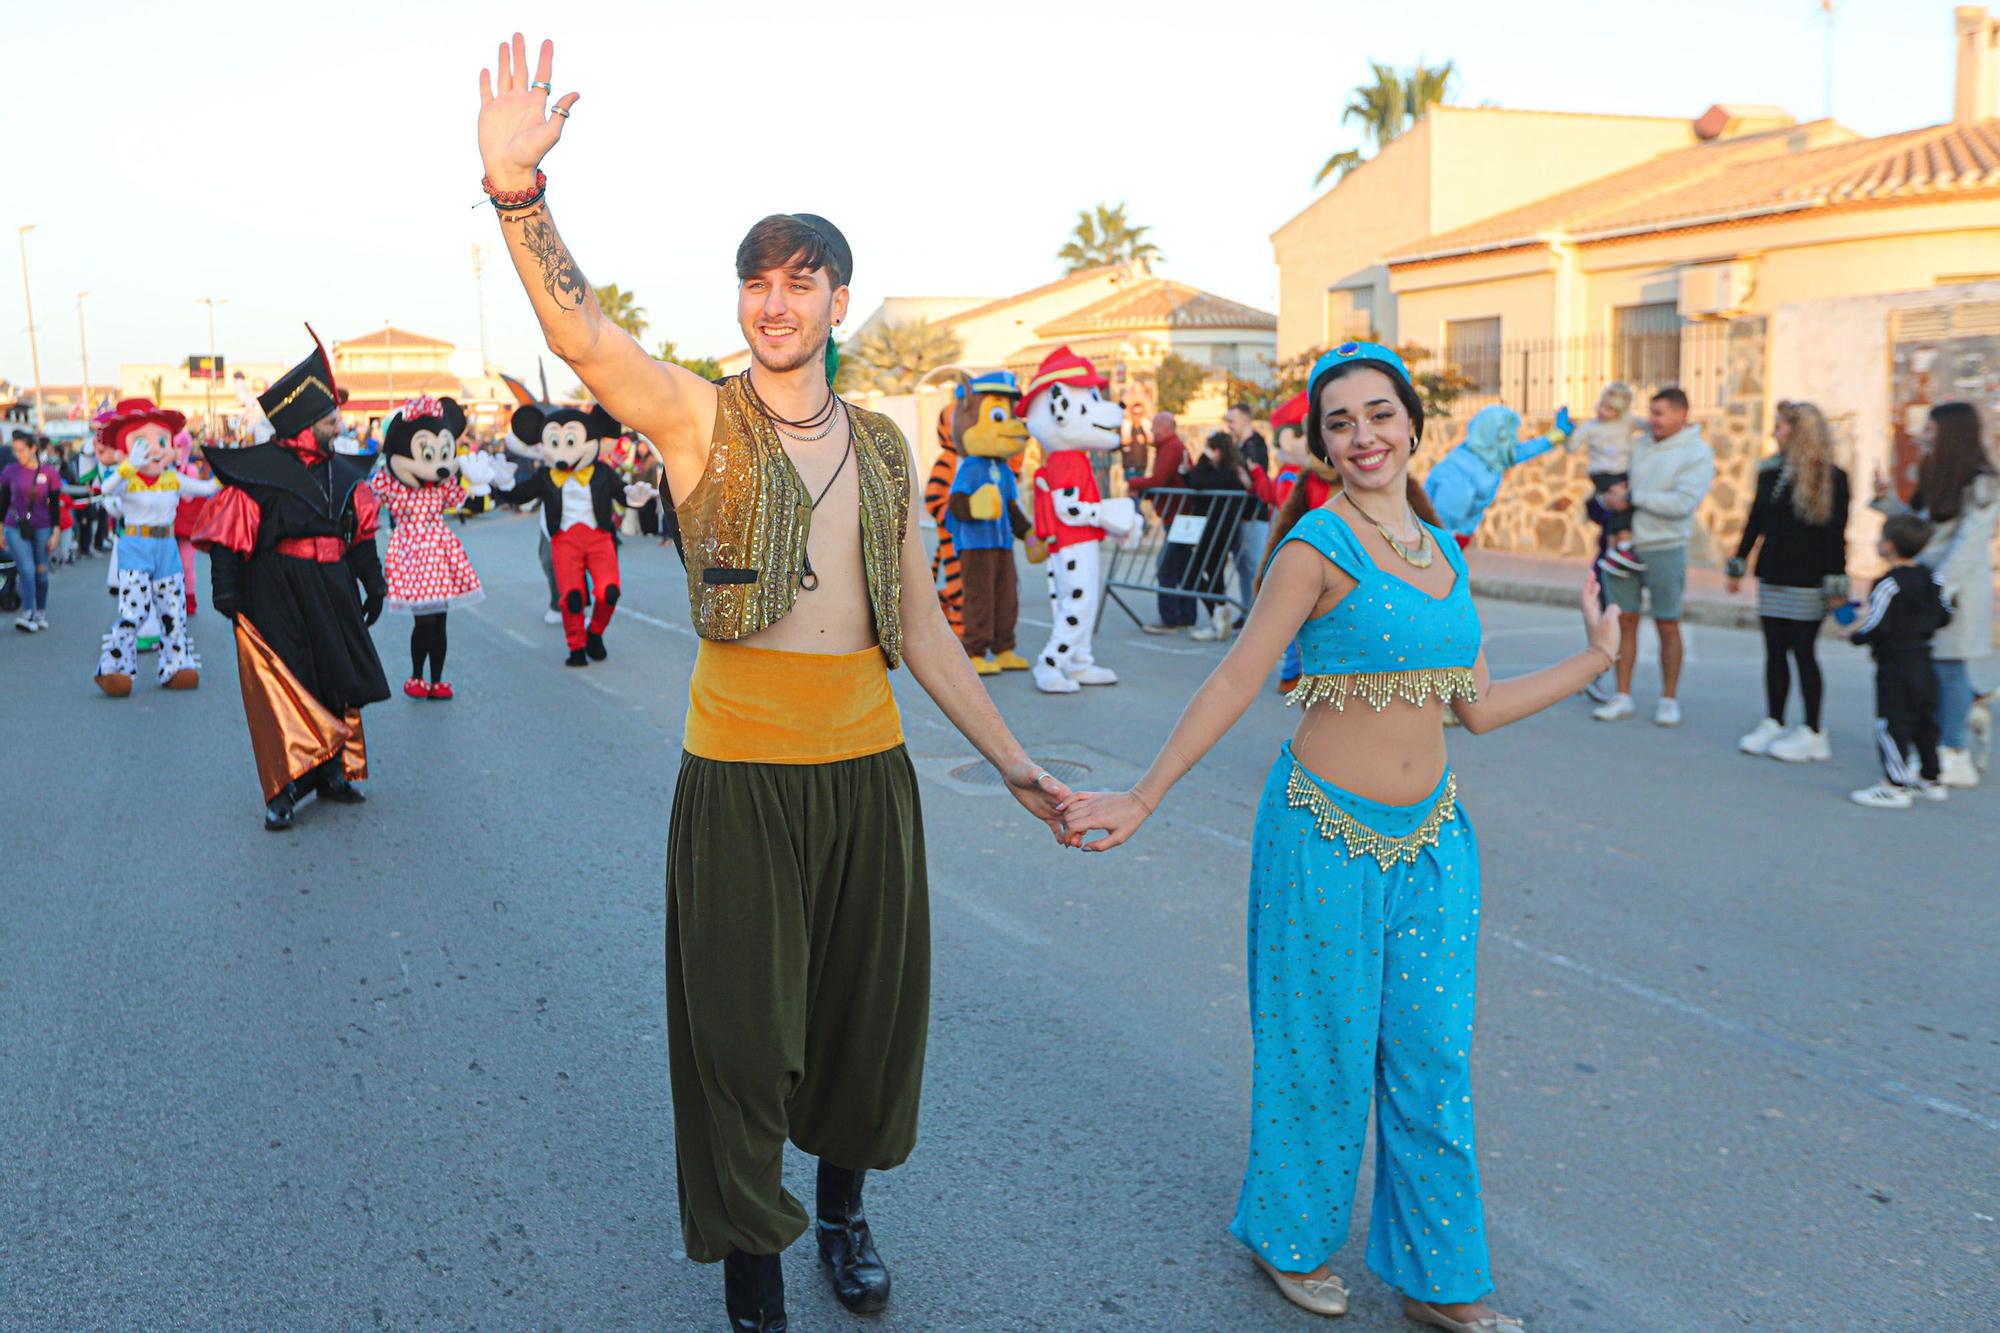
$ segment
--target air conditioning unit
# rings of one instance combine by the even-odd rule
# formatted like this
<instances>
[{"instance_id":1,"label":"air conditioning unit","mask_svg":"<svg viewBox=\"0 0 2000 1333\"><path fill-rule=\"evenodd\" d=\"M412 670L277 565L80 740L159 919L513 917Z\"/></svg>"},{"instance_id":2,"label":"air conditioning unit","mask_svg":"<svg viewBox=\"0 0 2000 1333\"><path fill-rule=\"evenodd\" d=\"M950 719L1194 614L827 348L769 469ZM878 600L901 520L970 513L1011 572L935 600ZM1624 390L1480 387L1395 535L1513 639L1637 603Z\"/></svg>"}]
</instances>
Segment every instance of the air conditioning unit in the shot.
<instances>
[{"instance_id":1,"label":"air conditioning unit","mask_svg":"<svg viewBox=\"0 0 2000 1333\"><path fill-rule=\"evenodd\" d=\"M1734 260L1724 262L1684 266L1679 272L1678 312L1688 319L1721 318L1738 313L1747 307L1754 285L1754 267L1750 260Z\"/></svg>"}]
</instances>

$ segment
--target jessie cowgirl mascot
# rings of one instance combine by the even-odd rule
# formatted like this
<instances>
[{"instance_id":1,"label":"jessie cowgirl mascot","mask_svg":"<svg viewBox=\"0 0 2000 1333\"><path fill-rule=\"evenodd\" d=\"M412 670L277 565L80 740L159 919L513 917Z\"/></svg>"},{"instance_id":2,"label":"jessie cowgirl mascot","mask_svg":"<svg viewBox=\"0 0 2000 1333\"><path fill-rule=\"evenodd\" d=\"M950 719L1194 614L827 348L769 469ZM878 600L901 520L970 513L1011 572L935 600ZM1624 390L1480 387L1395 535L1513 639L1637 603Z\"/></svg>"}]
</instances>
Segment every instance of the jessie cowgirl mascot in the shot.
<instances>
[{"instance_id":1,"label":"jessie cowgirl mascot","mask_svg":"<svg viewBox=\"0 0 2000 1333\"><path fill-rule=\"evenodd\" d=\"M601 454L622 432L621 424L601 407L543 409L535 404L517 408L512 419L513 433L523 444L538 446L544 463L518 485L494 489L495 501L521 504L540 499L549 537L570 667L583 667L608 656L603 638L621 594L616 534L618 500L635 507L649 503L659 492L645 483L626 483Z\"/></svg>"},{"instance_id":2,"label":"jessie cowgirl mascot","mask_svg":"<svg viewBox=\"0 0 2000 1333\"><path fill-rule=\"evenodd\" d=\"M511 472L477 452L460 457L457 450L467 417L455 399L423 396L407 402L388 422L381 450L386 466L369 477L368 485L395 522L385 562L388 609L410 614L414 620L410 644L412 670L402 689L407 697L443 701L454 698L453 686L441 677L447 648L446 616L450 610L483 600L484 591L459 538L444 522L444 513L465 503L469 486L483 492L498 475L511 480Z\"/></svg>"},{"instance_id":3,"label":"jessie cowgirl mascot","mask_svg":"<svg viewBox=\"0 0 2000 1333\"><path fill-rule=\"evenodd\" d=\"M1306 675L1290 696L1303 713L1292 740L1280 746L1257 808L1250 873L1249 986L1255 1051L1249 1159L1231 1231L1287 1300L1323 1315L1344 1314L1349 1293L1329 1262L1344 1243L1371 1102L1378 1106L1378 1152L1368 1265L1401 1294L1412 1321L1462 1333L1500 1333L1520 1326L1482 1303L1493 1290L1475 1149L1469 1066L1481 884L1477 844L1448 764L1441 714L1449 707L1474 734L1524 718L1576 693L1613 661L1618 624L1603 612L1593 577L1581 594L1589 648L1530 676L1490 680L1463 556L1449 532L1428 520L1407 466L1421 439L1425 413L1400 357L1382 345L1349 341L1320 358L1311 375L1305 437L1312 456L1337 468L1340 489L1314 510L1297 487L1279 514L1277 544L1243 635L1191 702L1149 770L1130 792L1079 796L1068 808L1070 829L1108 829L1093 850L1123 843L1243 713L1294 635L1301 641Z\"/></svg>"},{"instance_id":4,"label":"jessie cowgirl mascot","mask_svg":"<svg viewBox=\"0 0 2000 1333\"><path fill-rule=\"evenodd\" d=\"M387 589L375 540L381 506L364 481L375 460L331 450L342 428L332 366L315 334L315 350L258 397L275 438L250 448L205 450L205 458L224 487L210 503L194 544L211 555L212 606L235 622L241 690L265 800L265 827L276 832L293 826L296 803L310 793L346 805L366 799L353 782L367 777L367 754L359 710L390 695L369 631L387 600Z\"/></svg>"},{"instance_id":5,"label":"jessie cowgirl mascot","mask_svg":"<svg viewBox=\"0 0 2000 1333\"><path fill-rule=\"evenodd\" d=\"M96 421L100 449L106 457L126 456L102 486L101 495L118 500L122 515L117 566L118 617L104 638L95 681L106 694L123 698L131 693L137 669L139 631L151 620L159 625L158 683L166 689L198 688L201 669L187 622L192 596L187 589L181 551L175 535L184 498L216 495L220 485L180 471L177 436L186 422L183 414L158 408L148 399L126 399Z\"/></svg>"}]
</instances>

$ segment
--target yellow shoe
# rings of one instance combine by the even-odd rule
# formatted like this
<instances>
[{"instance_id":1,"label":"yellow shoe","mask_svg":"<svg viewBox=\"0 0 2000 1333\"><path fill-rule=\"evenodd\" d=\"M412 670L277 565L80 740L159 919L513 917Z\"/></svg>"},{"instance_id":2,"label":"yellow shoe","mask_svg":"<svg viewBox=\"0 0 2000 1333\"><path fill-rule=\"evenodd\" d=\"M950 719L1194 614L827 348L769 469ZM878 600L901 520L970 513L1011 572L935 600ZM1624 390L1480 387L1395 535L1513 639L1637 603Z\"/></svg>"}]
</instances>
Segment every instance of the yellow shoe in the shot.
<instances>
[{"instance_id":1,"label":"yellow shoe","mask_svg":"<svg viewBox=\"0 0 2000 1333\"><path fill-rule=\"evenodd\" d=\"M1032 664L1016 652L1010 650L998 655L994 660L998 669L1011 671L1030 670Z\"/></svg>"},{"instance_id":2,"label":"yellow shoe","mask_svg":"<svg viewBox=\"0 0 2000 1333\"><path fill-rule=\"evenodd\" d=\"M1001 664L990 658L972 658L972 664L976 673L981 676L999 675L1002 670Z\"/></svg>"}]
</instances>

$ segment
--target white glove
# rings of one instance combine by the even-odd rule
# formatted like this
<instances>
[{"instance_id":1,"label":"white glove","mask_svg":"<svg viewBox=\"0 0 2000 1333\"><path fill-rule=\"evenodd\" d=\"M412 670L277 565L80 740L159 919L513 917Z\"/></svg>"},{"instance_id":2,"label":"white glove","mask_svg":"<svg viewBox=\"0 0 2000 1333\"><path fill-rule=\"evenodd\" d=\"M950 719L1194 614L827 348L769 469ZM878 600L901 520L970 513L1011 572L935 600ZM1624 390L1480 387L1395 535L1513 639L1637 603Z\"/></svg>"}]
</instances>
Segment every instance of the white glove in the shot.
<instances>
[{"instance_id":1,"label":"white glove","mask_svg":"<svg viewBox=\"0 0 2000 1333\"><path fill-rule=\"evenodd\" d=\"M1131 549L1126 539L1135 541L1142 525L1136 502L1129 498L1113 498L1099 502L1096 524L1108 533L1121 539L1121 546Z\"/></svg>"},{"instance_id":2,"label":"white glove","mask_svg":"<svg viewBox=\"0 0 2000 1333\"><path fill-rule=\"evenodd\" d=\"M658 488L644 482L633 482L627 484L624 490L625 502L629 508L641 508L651 503L659 495Z\"/></svg>"}]
</instances>

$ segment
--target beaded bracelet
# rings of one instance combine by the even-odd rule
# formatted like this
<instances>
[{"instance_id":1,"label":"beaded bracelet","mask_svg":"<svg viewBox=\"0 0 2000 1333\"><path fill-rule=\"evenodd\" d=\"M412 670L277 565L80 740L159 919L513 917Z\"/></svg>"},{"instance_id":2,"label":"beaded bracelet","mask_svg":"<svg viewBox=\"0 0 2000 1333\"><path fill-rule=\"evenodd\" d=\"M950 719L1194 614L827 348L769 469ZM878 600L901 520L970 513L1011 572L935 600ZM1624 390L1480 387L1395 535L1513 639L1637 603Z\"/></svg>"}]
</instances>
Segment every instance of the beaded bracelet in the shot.
<instances>
[{"instance_id":1,"label":"beaded bracelet","mask_svg":"<svg viewBox=\"0 0 2000 1333\"><path fill-rule=\"evenodd\" d=\"M491 183L490 175L482 175L481 188L497 207L519 207L538 201L545 192L547 181L545 173L538 169L535 174L534 184L529 190L501 191Z\"/></svg>"}]
</instances>

